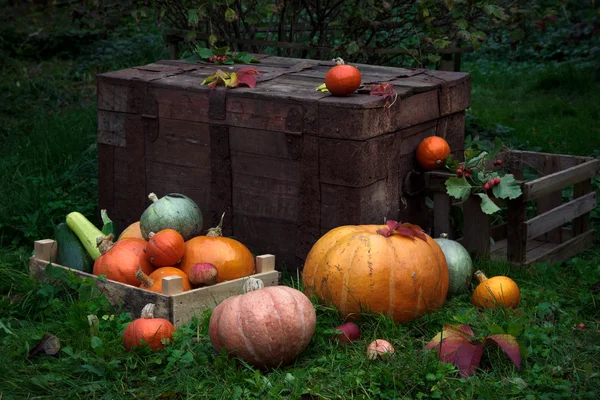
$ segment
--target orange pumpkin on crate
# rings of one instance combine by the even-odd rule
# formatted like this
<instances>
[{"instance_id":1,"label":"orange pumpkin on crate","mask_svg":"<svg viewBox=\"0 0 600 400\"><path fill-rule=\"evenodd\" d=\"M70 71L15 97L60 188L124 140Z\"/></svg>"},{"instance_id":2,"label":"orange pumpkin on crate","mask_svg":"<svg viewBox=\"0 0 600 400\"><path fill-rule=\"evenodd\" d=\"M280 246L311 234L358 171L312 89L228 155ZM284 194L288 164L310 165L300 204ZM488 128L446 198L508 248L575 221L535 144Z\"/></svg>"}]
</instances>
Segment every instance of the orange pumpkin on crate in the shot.
<instances>
[{"instance_id":1,"label":"orange pumpkin on crate","mask_svg":"<svg viewBox=\"0 0 600 400\"><path fill-rule=\"evenodd\" d=\"M177 266L189 276L194 265L198 263L209 263L214 265L217 269L217 283L237 279L254 274L256 269L254 257L248 248L243 244L235 239L222 236L222 226L224 213L218 226L214 228L210 228L206 236L197 236L185 242L185 251L182 260Z\"/></svg>"},{"instance_id":2,"label":"orange pumpkin on crate","mask_svg":"<svg viewBox=\"0 0 600 400\"><path fill-rule=\"evenodd\" d=\"M149 274L153 272L154 268L146 257L145 250L147 243L145 240L133 238L125 238L114 243L112 242L113 234L103 238L99 246L101 256L95 261L93 269L93 274L97 276L102 274L106 274L106 278L112 280L127 284L134 286L139 286L139 281L136 277L136 272L141 268L145 274Z\"/></svg>"},{"instance_id":3,"label":"orange pumpkin on crate","mask_svg":"<svg viewBox=\"0 0 600 400\"><path fill-rule=\"evenodd\" d=\"M150 232L147 246L146 247L146 254L149 261L156 267L172 266L180 262L185 250L185 243L181 234L175 230L166 228L156 233Z\"/></svg>"},{"instance_id":4,"label":"orange pumpkin on crate","mask_svg":"<svg viewBox=\"0 0 600 400\"><path fill-rule=\"evenodd\" d=\"M422 140L418 146L416 152L416 159L423 169L428 170L432 170L444 167L445 160L451 153L450 147L446 140L437 136L431 136Z\"/></svg>"},{"instance_id":5,"label":"orange pumpkin on crate","mask_svg":"<svg viewBox=\"0 0 600 400\"><path fill-rule=\"evenodd\" d=\"M183 292L188 291L192 289L190 281L188 277L181 269L169 266L165 266L157 269L149 275L145 274L140 268L136 274L136 278L142 283L138 286L141 288L159 293L162 293L162 281L164 277L175 276L181 277L183 280Z\"/></svg>"},{"instance_id":6,"label":"orange pumpkin on crate","mask_svg":"<svg viewBox=\"0 0 600 400\"><path fill-rule=\"evenodd\" d=\"M140 227L140 221L138 221L131 224L119 235L118 240L121 240L127 238L134 238L142 240L145 240L142 235Z\"/></svg>"},{"instance_id":7,"label":"orange pumpkin on crate","mask_svg":"<svg viewBox=\"0 0 600 400\"><path fill-rule=\"evenodd\" d=\"M342 59L339 58L335 60L338 65L331 68L327 73L325 77L325 86L333 96L348 96L358 89L360 87L362 78L359 70L353 66L345 64Z\"/></svg>"},{"instance_id":8,"label":"orange pumpkin on crate","mask_svg":"<svg viewBox=\"0 0 600 400\"><path fill-rule=\"evenodd\" d=\"M442 307L446 299L449 281L448 267L441 247L419 227L408 223L401 224L395 221L387 221L386 225L355 225L342 226L332 229L318 240L307 255L303 271L303 280L305 291L309 297L314 295L324 303L334 305L342 317L359 316L364 310L384 314L398 323L407 322L432 312Z\"/></svg>"}]
</instances>

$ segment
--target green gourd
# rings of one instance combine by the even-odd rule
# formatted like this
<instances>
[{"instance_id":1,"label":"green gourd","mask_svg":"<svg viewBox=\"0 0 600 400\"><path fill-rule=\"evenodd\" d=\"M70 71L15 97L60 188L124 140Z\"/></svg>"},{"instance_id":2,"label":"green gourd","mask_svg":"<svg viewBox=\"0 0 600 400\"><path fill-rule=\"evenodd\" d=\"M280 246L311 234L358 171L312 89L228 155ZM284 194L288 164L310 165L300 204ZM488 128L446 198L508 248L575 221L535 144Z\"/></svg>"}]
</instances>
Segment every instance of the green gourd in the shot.
<instances>
[{"instance_id":1,"label":"green gourd","mask_svg":"<svg viewBox=\"0 0 600 400\"><path fill-rule=\"evenodd\" d=\"M446 234L441 234L439 238L434 239L441 248L445 256L448 267L449 277L448 297L467 292L471 284L473 273L473 265L471 257L467 250L459 243L453 240L448 239Z\"/></svg>"}]
</instances>

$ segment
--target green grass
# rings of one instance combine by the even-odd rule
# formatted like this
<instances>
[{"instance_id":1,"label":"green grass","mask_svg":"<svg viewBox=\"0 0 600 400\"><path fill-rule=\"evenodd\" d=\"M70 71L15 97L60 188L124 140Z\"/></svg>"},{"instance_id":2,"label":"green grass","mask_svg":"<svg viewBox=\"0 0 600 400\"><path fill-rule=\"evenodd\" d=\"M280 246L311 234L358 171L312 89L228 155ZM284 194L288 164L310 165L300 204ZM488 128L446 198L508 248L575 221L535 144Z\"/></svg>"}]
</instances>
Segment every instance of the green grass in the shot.
<instances>
[{"instance_id":1,"label":"green grass","mask_svg":"<svg viewBox=\"0 0 600 400\"><path fill-rule=\"evenodd\" d=\"M360 321L362 339L345 347L330 340L330 330L342 322L335 310L317 305L317 330L309 347L291 366L264 372L214 353L207 335L209 311L178 329L173 345L155 354L144 348L129 354L121 347L120 334L132 316L111 307L90 282L50 272L59 283L52 285L29 279L27 267L33 240L52 236L52 227L70 211L79 210L93 219L97 208L96 129L94 72L148 63L165 55L161 42L140 27L128 28L106 40L95 41L72 59L53 58L39 61L0 52L0 204L0 391L3 399L126 399L133 398L156 399L391 399L440 398L463 399L557 399L562 398L593 399L600 398L600 295L591 286L600 280L600 245L586 251L562 265L538 265L528 271L500 262L479 261L476 266L491 276L505 274L517 281L523 293L518 310L480 311L471 306L469 293L453 298L438 312L399 326L383 316L368 315ZM504 140L519 148L572 154L599 155L592 150L600 148L598 125L599 80L594 68L563 65L510 64L484 61L464 65L473 75L472 107L469 111L487 131L502 135ZM478 338L501 330L520 328L517 338L523 348L522 368L518 371L497 348L486 348L480 368L472 378L462 379L454 367L438 362L433 353L422 348L445 324L470 324ZM60 337L62 348L58 356L26 357L46 331ZM392 342L397 352L389 360L366 361L366 345L378 337ZM99 339L91 339L87 318L91 313L100 317ZM598 209L591 223L599 227ZM287 277L285 284L296 285Z\"/></svg>"}]
</instances>

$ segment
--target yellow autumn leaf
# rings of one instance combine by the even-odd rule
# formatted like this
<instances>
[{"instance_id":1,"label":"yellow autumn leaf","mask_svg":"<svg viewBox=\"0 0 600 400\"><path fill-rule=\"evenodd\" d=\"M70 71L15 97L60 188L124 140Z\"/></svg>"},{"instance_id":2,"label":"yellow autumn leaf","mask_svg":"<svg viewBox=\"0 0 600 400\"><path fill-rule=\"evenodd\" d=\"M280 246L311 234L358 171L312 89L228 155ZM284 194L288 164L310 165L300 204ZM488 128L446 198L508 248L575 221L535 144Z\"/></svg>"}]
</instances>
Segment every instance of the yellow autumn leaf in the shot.
<instances>
[{"instance_id":1,"label":"yellow autumn leaf","mask_svg":"<svg viewBox=\"0 0 600 400\"><path fill-rule=\"evenodd\" d=\"M316 90L317 91L325 92L329 92L327 88L325 83L323 83L323 84L317 87Z\"/></svg>"},{"instance_id":2,"label":"yellow autumn leaf","mask_svg":"<svg viewBox=\"0 0 600 400\"><path fill-rule=\"evenodd\" d=\"M229 86L232 87L236 87L238 86L238 82L237 75L235 72L232 72L230 75L230 81Z\"/></svg>"}]
</instances>

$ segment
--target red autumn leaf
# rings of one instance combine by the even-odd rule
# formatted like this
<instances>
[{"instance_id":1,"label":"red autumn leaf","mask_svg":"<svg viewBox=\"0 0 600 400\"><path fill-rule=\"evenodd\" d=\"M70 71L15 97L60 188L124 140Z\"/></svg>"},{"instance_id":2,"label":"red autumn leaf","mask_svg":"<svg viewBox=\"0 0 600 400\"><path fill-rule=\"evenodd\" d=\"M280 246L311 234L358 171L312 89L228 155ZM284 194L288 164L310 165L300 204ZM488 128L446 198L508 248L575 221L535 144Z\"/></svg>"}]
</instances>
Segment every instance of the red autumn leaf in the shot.
<instances>
[{"instance_id":1,"label":"red autumn leaf","mask_svg":"<svg viewBox=\"0 0 600 400\"><path fill-rule=\"evenodd\" d=\"M484 343L491 343L495 344L501 348L507 355L517 368L520 371L520 367L521 361L519 344L514 336L507 334L497 334L495 335L490 335L484 339Z\"/></svg>"},{"instance_id":2,"label":"red autumn leaf","mask_svg":"<svg viewBox=\"0 0 600 400\"><path fill-rule=\"evenodd\" d=\"M401 223L393 220L388 220L387 219L386 224L391 231L393 231L397 229L400 224Z\"/></svg>"},{"instance_id":3,"label":"red autumn leaf","mask_svg":"<svg viewBox=\"0 0 600 400\"><path fill-rule=\"evenodd\" d=\"M425 346L425 349L437 348L442 340L449 339L454 339L458 338L464 341L462 343L469 343L474 339L474 335L472 330L469 326L465 324L459 325L454 325L444 324L441 331Z\"/></svg>"},{"instance_id":4,"label":"red autumn leaf","mask_svg":"<svg viewBox=\"0 0 600 400\"><path fill-rule=\"evenodd\" d=\"M243 84L249 86L250 88L254 88L256 84L256 78L254 75L250 74L239 74L239 72L237 76L238 84L239 85Z\"/></svg>"},{"instance_id":5,"label":"red autumn leaf","mask_svg":"<svg viewBox=\"0 0 600 400\"><path fill-rule=\"evenodd\" d=\"M396 232L404 236L414 238L415 236L426 242L427 242L426 236L422 228L417 225L412 224L408 223L403 223L396 228Z\"/></svg>"},{"instance_id":6,"label":"red autumn leaf","mask_svg":"<svg viewBox=\"0 0 600 400\"><path fill-rule=\"evenodd\" d=\"M244 68L240 68L237 72L237 74L249 74L253 75L262 76L262 75L256 68L246 67Z\"/></svg>"},{"instance_id":7,"label":"red autumn leaf","mask_svg":"<svg viewBox=\"0 0 600 400\"><path fill-rule=\"evenodd\" d=\"M454 364L459 370L460 375L464 378L473 375L475 370L479 365L483 352L483 344L479 343L475 344L467 343L459 347L456 352Z\"/></svg>"},{"instance_id":8,"label":"red autumn leaf","mask_svg":"<svg viewBox=\"0 0 600 400\"><path fill-rule=\"evenodd\" d=\"M381 96L385 99L391 96L397 95L396 94L396 93L393 89L393 83L385 83L385 82L380 84L371 86L370 95L371 96Z\"/></svg>"}]
</instances>

